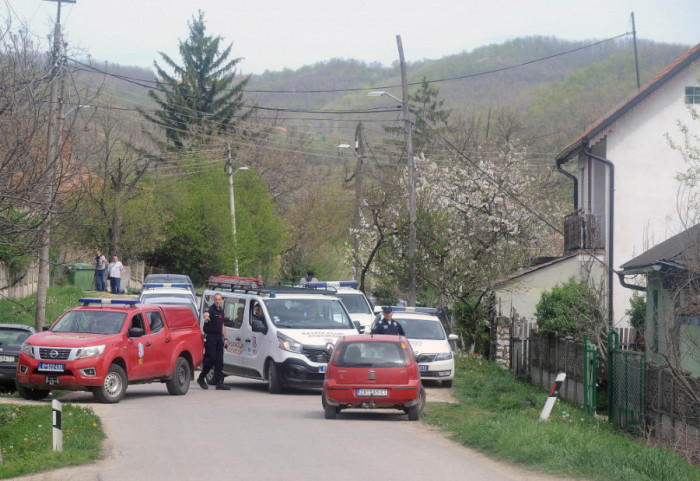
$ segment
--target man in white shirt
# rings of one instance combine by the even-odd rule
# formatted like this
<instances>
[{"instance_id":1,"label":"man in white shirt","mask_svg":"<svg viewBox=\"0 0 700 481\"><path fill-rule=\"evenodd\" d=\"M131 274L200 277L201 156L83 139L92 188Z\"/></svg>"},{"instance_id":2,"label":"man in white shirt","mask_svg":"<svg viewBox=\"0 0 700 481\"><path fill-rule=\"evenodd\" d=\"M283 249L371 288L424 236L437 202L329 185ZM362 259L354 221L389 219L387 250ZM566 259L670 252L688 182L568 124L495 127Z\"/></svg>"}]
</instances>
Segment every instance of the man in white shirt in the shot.
<instances>
[{"instance_id":1,"label":"man in white shirt","mask_svg":"<svg viewBox=\"0 0 700 481\"><path fill-rule=\"evenodd\" d=\"M301 286L305 286L308 282L318 282L318 280L314 277L314 273L313 270L308 270L306 276L301 278L300 280L300 284Z\"/></svg>"},{"instance_id":2,"label":"man in white shirt","mask_svg":"<svg viewBox=\"0 0 700 481\"><path fill-rule=\"evenodd\" d=\"M110 263L109 268L109 275L111 283L111 292L114 294L118 294L121 292L120 283L122 275L123 268L123 264L118 260L118 256L114 254L112 263Z\"/></svg>"}]
</instances>

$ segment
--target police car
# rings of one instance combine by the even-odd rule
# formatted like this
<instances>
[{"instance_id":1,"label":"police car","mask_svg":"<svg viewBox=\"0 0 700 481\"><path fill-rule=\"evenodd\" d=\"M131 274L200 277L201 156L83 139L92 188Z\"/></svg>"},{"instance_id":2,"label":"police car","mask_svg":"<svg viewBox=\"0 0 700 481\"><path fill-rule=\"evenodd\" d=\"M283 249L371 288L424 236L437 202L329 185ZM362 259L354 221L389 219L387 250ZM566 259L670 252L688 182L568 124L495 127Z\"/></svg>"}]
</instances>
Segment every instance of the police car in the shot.
<instances>
[{"instance_id":1,"label":"police car","mask_svg":"<svg viewBox=\"0 0 700 481\"><path fill-rule=\"evenodd\" d=\"M438 316L438 308L392 306L393 320L400 323L413 349L422 379L440 382L443 387L451 387L454 379L454 358L449 341L457 340L458 336L454 334L447 335ZM381 313L375 318L376 323L382 318Z\"/></svg>"},{"instance_id":2,"label":"police car","mask_svg":"<svg viewBox=\"0 0 700 481\"><path fill-rule=\"evenodd\" d=\"M311 282L306 284L305 287L316 289L335 289L336 296L340 298L352 318L353 322L357 321L360 325L359 331L369 333L370 328L374 319L373 308L363 292L357 289L359 281L353 280L351 281L339 281Z\"/></svg>"},{"instance_id":3,"label":"police car","mask_svg":"<svg viewBox=\"0 0 700 481\"><path fill-rule=\"evenodd\" d=\"M228 345L224 352L224 374L246 377L266 381L269 393L279 393L286 387L322 387L327 364L337 339L342 335L359 334L346 308L333 290L283 286L265 286L261 279L227 276L212 276L208 282L208 288L203 292L199 319L214 301L214 295L221 294L223 298L224 323Z\"/></svg>"},{"instance_id":4,"label":"police car","mask_svg":"<svg viewBox=\"0 0 700 481\"><path fill-rule=\"evenodd\" d=\"M146 304L180 304L184 303L193 309L197 315L198 305L197 299L194 293L191 289L191 284L183 283L144 283L142 291L139 298L139 302Z\"/></svg>"}]
</instances>

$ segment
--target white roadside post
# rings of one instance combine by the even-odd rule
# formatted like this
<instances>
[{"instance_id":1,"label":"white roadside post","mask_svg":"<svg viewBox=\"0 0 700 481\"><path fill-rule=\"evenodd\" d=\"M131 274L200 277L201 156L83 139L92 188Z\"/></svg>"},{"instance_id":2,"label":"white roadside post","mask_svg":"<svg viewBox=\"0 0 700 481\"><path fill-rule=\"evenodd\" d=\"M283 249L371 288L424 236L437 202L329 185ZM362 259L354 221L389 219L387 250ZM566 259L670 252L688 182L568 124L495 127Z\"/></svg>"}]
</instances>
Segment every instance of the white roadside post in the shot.
<instances>
[{"instance_id":1,"label":"white roadside post","mask_svg":"<svg viewBox=\"0 0 700 481\"><path fill-rule=\"evenodd\" d=\"M566 373L562 372L557 375L556 379L549 396L546 402L542 412L539 419L541 421L547 421L551 411L558 396L561 387L566 377Z\"/></svg>"},{"instance_id":2,"label":"white roadside post","mask_svg":"<svg viewBox=\"0 0 700 481\"><path fill-rule=\"evenodd\" d=\"M62 451L62 411L62 403L55 399L52 400L53 418L53 451Z\"/></svg>"}]
</instances>

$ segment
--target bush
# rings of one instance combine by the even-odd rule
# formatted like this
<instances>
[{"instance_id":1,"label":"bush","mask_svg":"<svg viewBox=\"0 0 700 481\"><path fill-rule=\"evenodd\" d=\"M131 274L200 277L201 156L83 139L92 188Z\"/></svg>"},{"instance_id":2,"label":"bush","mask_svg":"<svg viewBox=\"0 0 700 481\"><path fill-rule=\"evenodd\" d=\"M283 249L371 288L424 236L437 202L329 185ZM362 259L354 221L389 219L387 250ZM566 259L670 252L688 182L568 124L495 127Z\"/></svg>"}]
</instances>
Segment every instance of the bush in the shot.
<instances>
[{"instance_id":1,"label":"bush","mask_svg":"<svg viewBox=\"0 0 700 481\"><path fill-rule=\"evenodd\" d=\"M589 285L585 282L577 283L572 276L566 284L554 287L551 291L544 292L536 307L535 314L540 333L547 335L556 333L566 336L579 336L581 332L587 330L593 332L596 325L600 325L604 322L601 310L601 303Z\"/></svg>"}]
</instances>

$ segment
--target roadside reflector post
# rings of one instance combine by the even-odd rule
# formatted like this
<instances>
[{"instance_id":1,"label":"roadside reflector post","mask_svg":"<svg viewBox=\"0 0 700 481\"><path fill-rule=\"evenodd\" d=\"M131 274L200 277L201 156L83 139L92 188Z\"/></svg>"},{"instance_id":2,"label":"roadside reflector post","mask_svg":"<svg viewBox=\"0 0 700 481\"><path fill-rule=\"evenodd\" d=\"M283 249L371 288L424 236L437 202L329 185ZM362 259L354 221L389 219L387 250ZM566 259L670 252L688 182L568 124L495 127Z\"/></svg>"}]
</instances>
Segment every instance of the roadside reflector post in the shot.
<instances>
[{"instance_id":1,"label":"roadside reflector post","mask_svg":"<svg viewBox=\"0 0 700 481\"><path fill-rule=\"evenodd\" d=\"M55 399L52 400L53 418L53 451L62 451L63 440L62 439L62 403Z\"/></svg>"},{"instance_id":2,"label":"roadside reflector post","mask_svg":"<svg viewBox=\"0 0 700 481\"><path fill-rule=\"evenodd\" d=\"M566 377L566 373L562 373L564 372L558 374L555 380L554 384L540 416L539 421L547 421L551 411L557 399L559 392L564 381Z\"/></svg>"}]
</instances>

